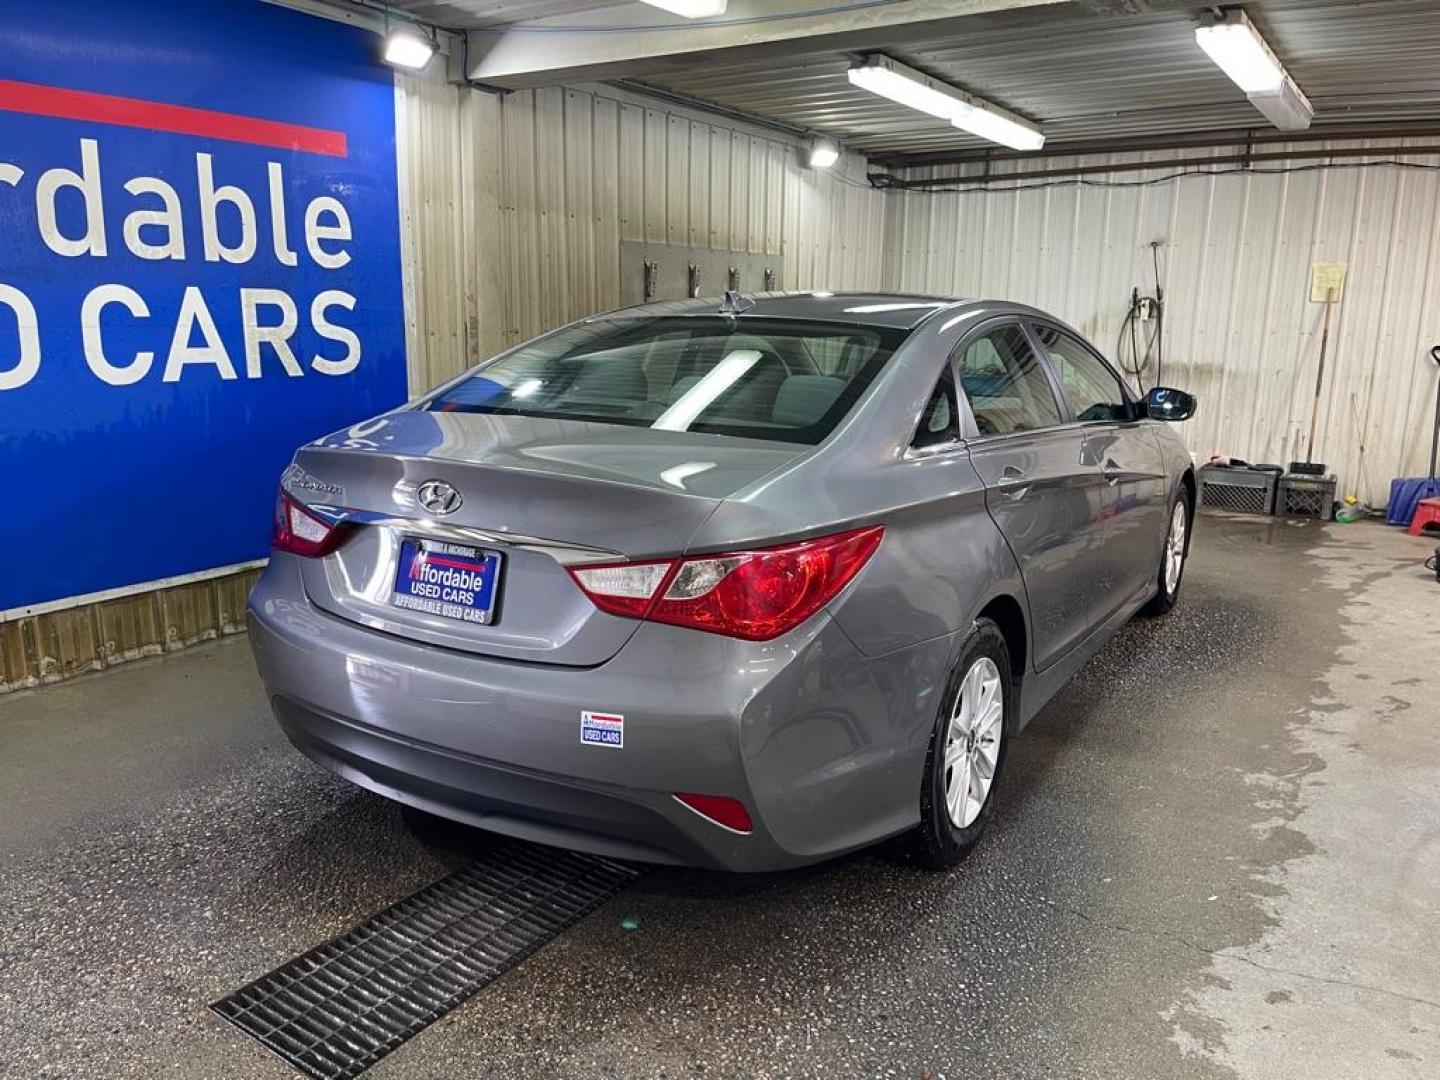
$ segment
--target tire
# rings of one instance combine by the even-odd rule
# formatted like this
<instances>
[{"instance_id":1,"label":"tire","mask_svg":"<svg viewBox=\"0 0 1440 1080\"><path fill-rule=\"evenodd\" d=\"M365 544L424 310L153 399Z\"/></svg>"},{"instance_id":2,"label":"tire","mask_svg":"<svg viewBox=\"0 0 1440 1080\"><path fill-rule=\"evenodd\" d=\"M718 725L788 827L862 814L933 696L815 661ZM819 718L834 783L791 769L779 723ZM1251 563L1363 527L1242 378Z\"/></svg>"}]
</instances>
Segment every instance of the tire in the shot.
<instances>
[{"instance_id":1,"label":"tire","mask_svg":"<svg viewBox=\"0 0 1440 1080\"><path fill-rule=\"evenodd\" d=\"M1164 615L1173 609L1178 601L1188 554L1193 521L1193 512L1186 494L1186 488L1182 485L1177 492L1176 500L1171 510L1157 575L1157 589L1155 595L1142 610L1146 614L1152 616ZM1177 527L1180 532L1177 554L1176 535ZM1179 560L1174 565L1173 579L1170 572L1177 555Z\"/></svg>"},{"instance_id":2,"label":"tire","mask_svg":"<svg viewBox=\"0 0 1440 1080\"><path fill-rule=\"evenodd\" d=\"M911 835L911 852L916 861L930 870L947 870L958 864L977 843L993 815L1018 701L1005 639L994 622L981 618L962 645L942 696L925 764L920 793L920 824ZM965 732L965 695L970 693L969 704L981 703L981 711L969 710L975 735ZM976 806L974 798L975 775L981 780L987 767L991 775ZM985 704L992 679L999 697L999 710ZM955 808L956 783L963 768L968 782ZM986 754L985 747L994 745L993 755ZM961 749L946 753L958 744Z\"/></svg>"}]
</instances>

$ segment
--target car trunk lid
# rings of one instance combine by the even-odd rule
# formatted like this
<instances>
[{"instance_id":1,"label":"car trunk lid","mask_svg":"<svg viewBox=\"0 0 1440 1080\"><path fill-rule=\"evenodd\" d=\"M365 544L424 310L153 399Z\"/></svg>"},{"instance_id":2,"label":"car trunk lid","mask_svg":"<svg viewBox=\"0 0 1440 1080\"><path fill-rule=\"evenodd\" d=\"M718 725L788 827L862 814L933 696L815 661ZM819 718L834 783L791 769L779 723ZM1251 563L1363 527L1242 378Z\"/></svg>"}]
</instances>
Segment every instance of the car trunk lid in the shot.
<instances>
[{"instance_id":1,"label":"car trunk lid","mask_svg":"<svg viewBox=\"0 0 1440 1080\"><path fill-rule=\"evenodd\" d=\"M598 611L571 580L566 566L679 554L723 498L795 459L806 447L720 436L517 416L403 410L347 429L301 449L284 483L288 492L316 512L352 523L353 531L334 554L307 561L303 573L308 595L323 610L377 629L442 647L511 660L582 666L599 665L619 651L639 624ZM415 559L406 542L457 552L498 553L498 583L492 619L485 624L395 604L396 576ZM451 487L460 499L449 513L431 513L420 504L421 487L434 480Z\"/></svg>"}]
</instances>

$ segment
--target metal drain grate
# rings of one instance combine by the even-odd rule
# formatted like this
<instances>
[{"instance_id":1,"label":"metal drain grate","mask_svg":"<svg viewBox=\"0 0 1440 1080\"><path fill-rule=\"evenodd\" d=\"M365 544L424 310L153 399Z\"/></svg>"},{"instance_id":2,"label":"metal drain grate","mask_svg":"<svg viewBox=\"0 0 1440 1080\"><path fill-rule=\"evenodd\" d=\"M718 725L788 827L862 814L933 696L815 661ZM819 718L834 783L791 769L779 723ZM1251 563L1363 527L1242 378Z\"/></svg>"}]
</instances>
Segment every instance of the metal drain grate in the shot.
<instances>
[{"instance_id":1,"label":"metal drain grate","mask_svg":"<svg viewBox=\"0 0 1440 1080\"><path fill-rule=\"evenodd\" d=\"M616 892L638 872L627 864L563 850L504 842L491 853L213 1004L210 1008L304 1073L325 1080L354 1077L534 951Z\"/></svg>"}]
</instances>

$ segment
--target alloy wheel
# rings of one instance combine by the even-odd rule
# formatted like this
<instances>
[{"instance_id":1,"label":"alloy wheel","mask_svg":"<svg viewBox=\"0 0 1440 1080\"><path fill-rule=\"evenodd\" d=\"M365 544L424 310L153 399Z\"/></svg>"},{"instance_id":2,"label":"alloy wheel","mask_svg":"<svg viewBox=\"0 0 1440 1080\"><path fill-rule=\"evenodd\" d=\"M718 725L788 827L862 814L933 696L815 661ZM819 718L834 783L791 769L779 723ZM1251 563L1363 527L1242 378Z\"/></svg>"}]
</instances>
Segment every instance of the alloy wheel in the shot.
<instances>
[{"instance_id":1,"label":"alloy wheel","mask_svg":"<svg viewBox=\"0 0 1440 1080\"><path fill-rule=\"evenodd\" d=\"M992 659L983 655L974 662L964 676L952 707L945 745L944 764L944 782L947 811L953 825L963 829L973 824L984 806L995 777L1003 736L1004 700L1000 672Z\"/></svg>"},{"instance_id":2,"label":"alloy wheel","mask_svg":"<svg viewBox=\"0 0 1440 1080\"><path fill-rule=\"evenodd\" d=\"M1164 579L1167 596L1174 596L1178 588L1185 557L1188 516L1184 500L1177 500L1173 513L1166 545Z\"/></svg>"}]
</instances>

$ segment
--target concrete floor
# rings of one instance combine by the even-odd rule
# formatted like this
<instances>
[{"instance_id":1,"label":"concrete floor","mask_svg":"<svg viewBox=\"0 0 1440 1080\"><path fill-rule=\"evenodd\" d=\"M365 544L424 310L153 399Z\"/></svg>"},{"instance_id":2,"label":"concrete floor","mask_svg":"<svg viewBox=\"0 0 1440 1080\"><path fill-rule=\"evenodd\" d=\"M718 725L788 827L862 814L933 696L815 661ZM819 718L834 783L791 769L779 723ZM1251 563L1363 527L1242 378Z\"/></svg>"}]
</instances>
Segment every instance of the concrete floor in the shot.
<instances>
[{"instance_id":1,"label":"concrete floor","mask_svg":"<svg viewBox=\"0 0 1440 1080\"><path fill-rule=\"evenodd\" d=\"M805 872L757 878L658 869L374 1068L376 1078L661 1076L1140 1077L1437 1077L1440 1062L1440 587L1419 568L1432 545L1378 525L1326 526L1216 515L1202 519L1182 605L1167 619L1132 623L1015 743L994 828L969 862L948 876L926 876L883 848ZM283 1078L286 1068L205 1011L207 1003L441 875L487 841L483 835L434 825L321 773L288 748L271 724L244 640L238 640L0 701L0 1076Z\"/></svg>"}]
</instances>

